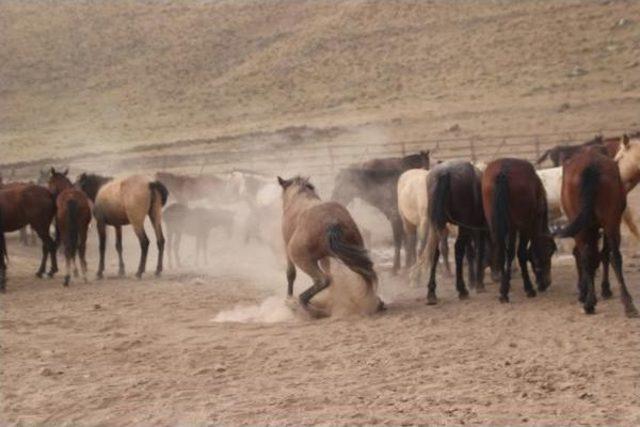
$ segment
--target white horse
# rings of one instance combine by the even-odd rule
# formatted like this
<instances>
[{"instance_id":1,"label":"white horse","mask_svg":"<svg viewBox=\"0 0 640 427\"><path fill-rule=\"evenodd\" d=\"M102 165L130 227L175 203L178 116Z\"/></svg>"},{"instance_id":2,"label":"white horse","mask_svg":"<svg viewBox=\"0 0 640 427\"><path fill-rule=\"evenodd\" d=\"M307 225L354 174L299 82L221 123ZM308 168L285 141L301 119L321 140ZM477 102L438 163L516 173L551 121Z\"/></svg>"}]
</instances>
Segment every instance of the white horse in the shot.
<instances>
[{"instance_id":1,"label":"white horse","mask_svg":"<svg viewBox=\"0 0 640 427\"><path fill-rule=\"evenodd\" d=\"M426 244L428 225L428 209L427 178L430 171L423 169L410 169L402 174L399 178L397 186L398 206L402 222L405 235L405 249L408 259L407 265L411 265L415 264L418 253L422 253ZM448 253L447 235L444 235L440 243L440 249L443 255L446 270L449 275L451 274ZM416 287L420 275L414 270L411 274L411 282ZM416 245L417 244L418 252L416 252Z\"/></svg>"}]
</instances>

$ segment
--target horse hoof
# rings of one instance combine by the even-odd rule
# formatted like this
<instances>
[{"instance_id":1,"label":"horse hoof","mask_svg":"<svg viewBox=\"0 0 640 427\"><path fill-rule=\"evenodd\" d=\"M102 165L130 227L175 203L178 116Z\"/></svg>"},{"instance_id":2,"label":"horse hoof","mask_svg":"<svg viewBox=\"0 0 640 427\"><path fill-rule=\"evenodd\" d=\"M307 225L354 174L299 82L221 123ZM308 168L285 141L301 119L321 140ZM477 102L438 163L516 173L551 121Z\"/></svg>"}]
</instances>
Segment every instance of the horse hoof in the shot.
<instances>
[{"instance_id":1,"label":"horse hoof","mask_svg":"<svg viewBox=\"0 0 640 427\"><path fill-rule=\"evenodd\" d=\"M591 315L595 314L595 306L585 306L584 308L585 314Z\"/></svg>"},{"instance_id":2,"label":"horse hoof","mask_svg":"<svg viewBox=\"0 0 640 427\"><path fill-rule=\"evenodd\" d=\"M118 272L118 277L124 277L125 275L126 274L124 269L120 269Z\"/></svg>"},{"instance_id":3,"label":"horse hoof","mask_svg":"<svg viewBox=\"0 0 640 427\"><path fill-rule=\"evenodd\" d=\"M477 294L478 293L485 293L486 291L485 287L484 286L484 285L480 286L476 286L475 290Z\"/></svg>"},{"instance_id":4,"label":"horse hoof","mask_svg":"<svg viewBox=\"0 0 640 427\"><path fill-rule=\"evenodd\" d=\"M155 274L156 277L160 277L162 273L161 269L160 271L156 271Z\"/></svg>"},{"instance_id":5,"label":"horse hoof","mask_svg":"<svg viewBox=\"0 0 640 427\"><path fill-rule=\"evenodd\" d=\"M509 297L504 295L499 297L499 301L502 303L509 303Z\"/></svg>"},{"instance_id":6,"label":"horse hoof","mask_svg":"<svg viewBox=\"0 0 640 427\"><path fill-rule=\"evenodd\" d=\"M64 278L63 285L64 287L68 287L70 282L70 276L68 275L67 274Z\"/></svg>"},{"instance_id":7,"label":"horse hoof","mask_svg":"<svg viewBox=\"0 0 640 427\"><path fill-rule=\"evenodd\" d=\"M387 309L387 307L384 302L380 300L378 305L377 307L377 311L379 312L386 311Z\"/></svg>"},{"instance_id":8,"label":"horse hoof","mask_svg":"<svg viewBox=\"0 0 640 427\"><path fill-rule=\"evenodd\" d=\"M526 292L527 297L530 298L536 297L537 294L535 290L531 290Z\"/></svg>"},{"instance_id":9,"label":"horse hoof","mask_svg":"<svg viewBox=\"0 0 640 427\"><path fill-rule=\"evenodd\" d=\"M459 298L460 300L464 300L469 298L469 293L466 291L464 292L459 293Z\"/></svg>"},{"instance_id":10,"label":"horse hoof","mask_svg":"<svg viewBox=\"0 0 640 427\"><path fill-rule=\"evenodd\" d=\"M612 291L608 289L606 289L602 291L602 295L601 293L603 299L610 299L613 295Z\"/></svg>"},{"instance_id":11,"label":"horse hoof","mask_svg":"<svg viewBox=\"0 0 640 427\"><path fill-rule=\"evenodd\" d=\"M102 273L97 273L96 275L96 279L98 280L102 280L104 278Z\"/></svg>"},{"instance_id":12,"label":"horse hoof","mask_svg":"<svg viewBox=\"0 0 640 427\"><path fill-rule=\"evenodd\" d=\"M139 272L135 274L136 278L141 279L143 274L144 273Z\"/></svg>"},{"instance_id":13,"label":"horse hoof","mask_svg":"<svg viewBox=\"0 0 640 427\"><path fill-rule=\"evenodd\" d=\"M427 296L427 300L426 304L429 305L436 305L437 303L437 297L433 296Z\"/></svg>"},{"instance_id":14,"label":"horse hoof","mask_svg":"<svg viewBox=\"0 0 640 427\"><path fill-rule=\"evenodd\" d=\"M43 277L43 273L42 272L38 272L34 275L36 275L36 277L41 279Z\"/></svg>"}]
</instances>

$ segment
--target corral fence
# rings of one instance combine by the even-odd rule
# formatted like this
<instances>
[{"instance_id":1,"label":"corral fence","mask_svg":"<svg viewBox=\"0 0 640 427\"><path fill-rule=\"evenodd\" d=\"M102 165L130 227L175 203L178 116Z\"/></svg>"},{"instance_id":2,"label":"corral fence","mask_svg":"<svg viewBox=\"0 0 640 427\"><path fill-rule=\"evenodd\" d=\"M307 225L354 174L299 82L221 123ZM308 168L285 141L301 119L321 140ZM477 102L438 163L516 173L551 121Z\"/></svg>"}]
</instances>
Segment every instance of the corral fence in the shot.
<instances>
[{"instance_id":1,"label":"corral fence","mask_svg":"<svg viewBox=\"0 0 640 427\"><path fill-rule=\"evenodd\" d=\"M318 181L330 181L340 169L355 163L374 158L402 156L424 150L431 150L433 160L445 160L455 158L486 161L500 157L518 157L533 161L539 158L545 150L557 145L579 144L600 135L606 136L619 135L636 129L618 127L605 129L574 130L548 133L431 137L370 143L346 132L335 135L328 139L298 138L289 140L285 138L265 136L228 138L224 141L204 139L146 146L136 146L130 149L78 155L62 158L36 160L0 165L2 175L11 179L33 179L42 167L72 165L73 172L86 171L112 174L116 173L153 172L159 170L194 173L227 173L233 170L246 170L265 175L290 175L298 173L314 177Z\"/></svg>"}]
</instances>

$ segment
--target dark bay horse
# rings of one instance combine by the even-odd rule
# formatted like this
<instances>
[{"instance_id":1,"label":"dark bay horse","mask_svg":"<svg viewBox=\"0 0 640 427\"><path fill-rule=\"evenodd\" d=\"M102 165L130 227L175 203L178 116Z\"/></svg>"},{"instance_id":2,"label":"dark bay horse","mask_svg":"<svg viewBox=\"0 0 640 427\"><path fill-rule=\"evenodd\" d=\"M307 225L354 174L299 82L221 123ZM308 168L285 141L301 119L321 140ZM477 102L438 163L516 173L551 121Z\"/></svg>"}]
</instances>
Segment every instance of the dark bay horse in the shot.
<instances>
[{"instance_id":1,"label":"dark bay horse","mask_svg":"<svg viewBox=\"0 0 640 427\"><path fill-rule=\"evenodd\" d=\"M439 256L439 244L448 224L458 225L458 235L455 243L456 287L460 299L468 298L468 294L463 277L463 260L466 254L468 261L468 274L470 285L479 292L483 291L485 236L487 232L482 203L481 182L482 173L471 162L460 160L450 160L436 165L429 173L426 184L428 197L429 220L427 245L422 256L430 268L428 287L427 304L437 303L435 274Z\"/></svg>"},{"instance_id":2,"label":"dark bay horse","mask_svg":"<svg viewBox=\"0 0 640 427\"><path fill-rule=\"evenodd\" d=\"M52 168L48 184L49 189L54 195L56 202L56 224L57 238L63 242L66 265L66 272L63 284L68 287L70 280L70 263L74 263L74 275L77 276L78 270L76 264L76 252L80 259L81 269L85 283L87 280L86 246L88 226L91 220L91 207L88 197L80 190L75 188L67 177L68 169L61 173Z\"/></svg>"},{"instance_id":3,"label":"dark bay horse","mask_svg":"<svg viewBox=\"0 0 640 427\"><path fill-rule=\"evenodd\" d=\"M21 184L11 186L0 191L1 231L6 232L16 231L28 225L36 232L42 242L42 260L36 275L41 278L46 268L47 257L51 256L51 267L48 274L51 278L58 270L56 256L56 244L49 234L49 230L55 214L55 200L49 189L33 184Z\"/></svg>"},{"instance_id":4,"label":"dark bay horse","mask_svg":"<svg viewBox=\"0 0 640 427\"><path fill-rule=\"evenodd\" d=\"M583 304L585 313L593 315L597 301L595 293L594 276L600 261L598 246L601 228L606 252L611 252L613 268L621 288L621 299L627 317L637 317L638 313L626 285L623 274L623 262L620 250L620 225L623 212L626 207L626 193L618 165L609 157L593 151L585 151L578 154L564 164L563 175L562 200L563 207L570 221L568 225L557 233L563 237L573 237L575 241L574 255L578 272L578 281L579 299Z\"/></svg>"},{"instance_id":5,"label":"dark bay horse","mask_svg":"<svg viewBox=\"0 0 640 427\"><path fill-rule=\"evenodd\" d=\"M429 151L421 151L420 153L398 158L373 159L358 165L352 165L340 171L335 179L334 189L331 198L346 206L356 198L361 199L372 206L380 210L390 222L394 241L394 253L393 272L397 273L400 267L400 253L403 242L403 223L398 209L397 192L397 183L401 174L409 169L419 168L428 169L430 165Z\"/></svg>"},{"instance_id":6,"label":"dark bay horse","mask_svg":"<svg viewBox=\"0 0 640 427\"><path fill-rule=\"evenodd\" d=\"M554 241L549 231L546 194L541 181L531 163L520 159L504 158L490 162L482 176L482 193L484 214L488 222L496 261L501 270L500 302L509 302L511 267L516 251L515 245L517 236L519 240L517 255L522 275L525 291L528 297L534 297L536 293L532 286L526 263L531 262L539 291L545 291L551 283L551 257L556 248Z\"/></svg>"},{"instance_id":7,"label":"dark bay horse","mask_svg":"<svg viewBox=\"0 0 640 427\"><path fill-rule=\"evenodd\" d=\"M99 237L100 260L97 275L98 279L103 277L106 242L106 226L110 225L116 227L116 246L119 257L119 275L125 275L122 253L122 241L121 226L132 224L140 244L141 254L139 265L136 275L139 279L145 271L148 248L150 243L144 228L144 219L149 216L156 235L158 251L158 259L156 271L156 275L161 275L165 239L162 230L162 208L166 203L169 193L163 184L140 175L133 175L122 178L113 179L96 175L81 174L75 184L84 191L94 202L93 214L96 220Z\"/></svg>"}]
</instances>

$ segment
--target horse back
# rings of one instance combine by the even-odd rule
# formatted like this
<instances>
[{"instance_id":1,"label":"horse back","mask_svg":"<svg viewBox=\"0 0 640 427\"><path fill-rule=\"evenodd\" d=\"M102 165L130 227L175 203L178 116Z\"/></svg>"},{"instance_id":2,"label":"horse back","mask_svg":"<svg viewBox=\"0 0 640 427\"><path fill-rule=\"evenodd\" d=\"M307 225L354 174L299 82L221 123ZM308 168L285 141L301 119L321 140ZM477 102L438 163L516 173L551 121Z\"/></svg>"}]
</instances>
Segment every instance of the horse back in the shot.
<instances>
[{"instance_id":1,"label":"horse back","mask_svg":"<svg viewBox=\"0 0 640 427\"><path fill-rule=\"evenodd\" d=\"M71 201L75 201L78 211L78 221L82 224L88 225L91 219L91 206L88 197L80 190L73 188L67 188L59 194L56 200L56 218L63 223L65 217L68 204Z\"/></svg>"},{"instance_id":2,"label":"horse back","mask_svg":"<svg viewBox=\"0 0 640 427\"><path fill-rule=\"evenodd\" d=\"M4 231L14 231L23 227L28 224L43 224L48 226L53 219L55 212L55 202L52 193L46 188L33 184L26 185L17 185L6 189L0 190L0 207L3 213L3 225Z\"/></svg>"}]
</instances>

